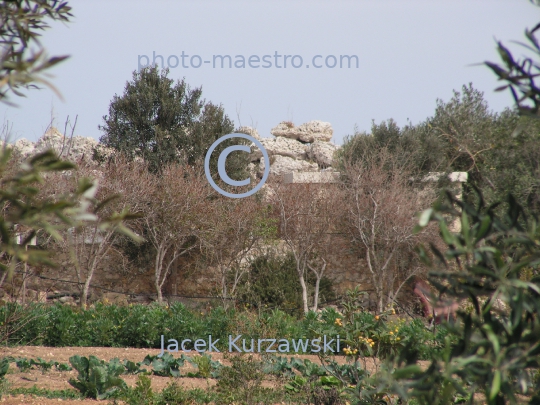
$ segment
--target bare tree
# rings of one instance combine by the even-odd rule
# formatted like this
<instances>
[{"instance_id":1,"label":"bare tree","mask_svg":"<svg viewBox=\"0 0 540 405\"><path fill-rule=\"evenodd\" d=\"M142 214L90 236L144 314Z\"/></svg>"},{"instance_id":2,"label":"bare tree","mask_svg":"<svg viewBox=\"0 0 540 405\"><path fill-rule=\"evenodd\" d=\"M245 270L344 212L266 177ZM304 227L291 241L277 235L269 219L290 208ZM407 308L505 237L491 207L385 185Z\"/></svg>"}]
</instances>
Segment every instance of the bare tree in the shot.
<instances>
[{"instance_id":1,"label":"bare tree","mask_svg":"<svg viewBox=\"0 0 540 405\"><path fill-rule=\"evenodd\" d=\"M364 257L376 296L378 310L382 312L386 305L393 305L398 294L408 279L423 269L413 253L414 246L424 238L429 238L429 229L420 234L413 232L417 220L416 213L432 203L433 194L427 188L420 190L410 184L411 173L397 161L394 156L384 148L378 153L367 154L354 165L346 164L343 183L346 207L342 223L343 230L348 234L354 247Z\"/></svg>"},{"instance_id":2,"label":"bare tree","mask_svg":"<svg viewBox=\"0 0 540 405\"><path fill-rule=\"evenodd\" d=\"M80 218L73 227L69 228L61 245L62 249L69 253L81 290L80 301L80 307L86 308L89 293L92 279L99 266L107 257L122 234L127 234L137 241L137 236L127 227L121 221L135 219L130 212L131 203L125 194L125 183L136 168L119 157L108 163L104 168L98 168L93 164L81 160L78 165L78 169L73 173L61 173L50 179L51 194L57 196L71 192L84 179L91 179L93 183L89 183L87 191L83 194L80 204L86 206L90 216ZM131 185L131 192L136 192L137 183Z\"/></svg>"},{"instance_id":3,"label":"bare tree","mask_svg":"<svg viewBox=\"0 0 540 405\"><path fill-rule=\"evenodd\" d=\"M275 225L269 215L269 211L254 197L235 199L220 196L213 199L211 209L207 214L204 234L202 241L204 248L205 257L210 265L214 265L219 273L221 294L226 305L226 299L233 297L239 284L249 267L248 256L252 255L261 242L275 235Z\"/></svg>"},{"instance_id":4,"label":"bare tree","mask_svg":"<svg viewBox=\"0 0 540 405\"><path fill-rule=\"evenodd\" d=\"M155 250L154 271L155 275L154 280L158 303L163 303L163 287L174 263L181 257L192 251L199 246L201 229L204 223L204 217L209 214L210 206L209 198L213 191L207 181L201 173L189 167L174 164L164 168L159 174L152 174L147 170L137 176L137 180L141 186L141 193L131 194L131 199L139 201L143 218L138 221L137 231L151 243Z\"/></svg>"},{"instance_id":5,"label":"bare tree","mask_svg":"<svg viewBox=\"0 0 540 405\"><path fill-rule=\"evenodd\" d=\"M316 280L312 310L318 310L319 288L320 282L325 273L327 265L326 258L332 246L331 235L335 227L337 201L339 201L339 188L333 184L287 184L277 183L270 197L279 218L279 235L284 241L295 258L297 272L302 291L303 308L305 313L309 312L308 289L306 281L308 270L314 273Z\"/></svg>"}]
</instances>

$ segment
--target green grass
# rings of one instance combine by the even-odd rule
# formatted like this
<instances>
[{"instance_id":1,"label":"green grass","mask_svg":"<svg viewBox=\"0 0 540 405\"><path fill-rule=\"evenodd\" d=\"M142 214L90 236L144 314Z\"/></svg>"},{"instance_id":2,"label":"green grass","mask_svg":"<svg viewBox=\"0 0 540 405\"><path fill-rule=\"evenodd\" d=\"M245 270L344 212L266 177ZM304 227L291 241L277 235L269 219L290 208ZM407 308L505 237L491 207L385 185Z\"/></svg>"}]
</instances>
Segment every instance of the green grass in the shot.
<instances>
[{"instance_id":1,"label":"green grass","mask_svg":"<svg viewBox=\"0 0 540 405\"><path fill-rule=\"evenodd\" d=\"M28 395L47 398L50 399L83 399L83 397L80 393L76 391L71 389L57 390L53 390L41 388L34 386L30 388L25 388L21 387L8 390L7 394L14 396L23 394L24 395Z\"/></svg>"}]
</instances>

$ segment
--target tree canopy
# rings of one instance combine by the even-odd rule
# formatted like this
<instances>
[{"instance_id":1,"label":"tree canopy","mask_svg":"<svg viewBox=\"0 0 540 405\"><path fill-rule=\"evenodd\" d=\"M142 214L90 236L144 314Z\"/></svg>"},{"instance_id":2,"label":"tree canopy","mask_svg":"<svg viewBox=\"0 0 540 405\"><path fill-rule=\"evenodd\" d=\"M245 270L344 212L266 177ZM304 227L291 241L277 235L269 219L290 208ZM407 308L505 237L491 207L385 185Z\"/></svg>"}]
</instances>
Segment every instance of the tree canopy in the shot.
<instances>
[{"instance_id":1,"label":"tree canopy","mask_svg":"<svg viewBox=\"0 0 540 405\"><path fill-rule=\"evenodd\" d=\"M373 123L370 134L358 132L346 139L339 157L342 167L347 162L352 163L365 160L366 154L373 154L385 148L398 158L402 165L412 167L414 176L424 176L431 172L443 172L462 171L468 173L468 185L482 189L486 198L490 201L502 200L508 193L512 193L527 210L538 210L540 206L540 149L540 121L525 115L521 115L517 109L506 109L499 113L491 111L482 93L470 84L462 87L461 91L454 91L453 97L449 101L437 100L436 107L434 115L417 124L410 124L400 127L391 119L378 124ZM465 194L465 198L472 198L474 194L470 187Z\"/></svg>"},{"instance_id":2,"label":"tree canopy","mask_svg":"<svg viewBox=\"0 0 540 405\"><path fill-rule=\"evenodd\" d=\"M183 78L175 83L168 75L170 70L152 66L133 72L132 81L127 82L122 96L114 95L109 107L109 114L103 117L104 124L99 126L104 135L100 138L100 142L121 152L132 158L140 157L148 163L149 169L155 172L173 162L191 165L202 164L207 150L213 142L222 136L233 132L234 125L231 119L226 115L223 107L202 99L202 87L192 89ZM231 177L240 176L240 172L248 166L247 156L241 154L233 153L227 161L228 172ZM232 142L224 142L217 150L215 161L221 150Z\"/></svg>"}]
</instances>

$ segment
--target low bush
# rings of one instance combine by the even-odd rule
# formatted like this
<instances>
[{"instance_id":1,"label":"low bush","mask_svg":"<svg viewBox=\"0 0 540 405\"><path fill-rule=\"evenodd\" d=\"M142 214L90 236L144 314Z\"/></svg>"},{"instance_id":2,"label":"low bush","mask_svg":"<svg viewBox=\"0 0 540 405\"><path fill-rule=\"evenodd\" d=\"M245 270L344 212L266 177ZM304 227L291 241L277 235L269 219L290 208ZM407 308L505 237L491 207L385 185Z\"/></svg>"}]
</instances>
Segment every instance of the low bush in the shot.
<instances>
[{"instance_id":1,"label":"low bush","mask_svg":"<svg viewBox=\"0 0 540 405\"><path fill-rule=\"evenodd\" d=\"M190 377L211 378L219 378L223 366L221 362L212 360L211 356L207 354L204 354L200 356L187 357L188 361L197 368L197 373L190 373L186 374Z\"/></svg>"},{"instance_id":2,"label":"low bush","mask_svg":"<svg viewBox=\"0 0 540 405\"><path fill-rule=\"evenodd\" d=\"M217 386L218 399L217 404L227 404L234 403L251 404L258 403L263 393L261 385L265 375L263 371L263 362L257 359L252 354L241 354L229 356L231 366L223 368Z\"/></svg>"},{"instance_id":3,"label":"low bush","mask_svg":"<svg viewBox=\"0 0 540 405\"><path fill-rule=\"evenodd\" d=\"M0 381L4 379L9 369L9 364L10 362L8 358L4 358L0 359Z\"/></svg>"},{"instance_id":4,"label":"low bush","mask_svg":"<svg viewBox=\"0 0 540 405\"><path fill-rule=\"evenodd\" d=\"M241 288L240 298L244 301L252 303L258 308L278 308L286 313L299 315L303 313L301 295L302 297L301 286L297 274L295 258L290 254L283 257L268 255L259 256L252 261L246 281ZM319 302L329 302L336 298L332 281L325 276L320 280L319 293ZM311 273L307 275L306 284L312 287L315 283L314 277ZM312 295L313 291L309 290L308 294Z\"/></svg>"},{"instance_id":5,"label":"low bush","mask_svg":"<svg viewBox=\"0 0 540 405\"><path fill-rule=\"evenodd\" d=\"M0 399L2 399L2 397L8 386L7 381L5 377L9 369L10 359L6 358L2 358L1 360L0 358Z\"/></svg>"},{"instance_id":6,"label":"low bush","mask_svg":"<svg viewBox=\"0 0 540 405\"><path fill-rule=\"evenodd\" d=\"M121 404L130 405L159 405L176 404L180 405L187 404L207 404L215 401L216 397L215 391L198 389L187 390L182 388L175 382L171 382L160 392L154 392L151 386L151 381L149 377L140 374L134 388L128 387L121 392L112 402L113 405Z\"/></svg>"},{"instance_id":7,"label":"low bush","mask_svg":"<svg viewBox=\"0 0 540 405\"><path fill-rule=\"evenodd\" d=\"M193 342L197 339L206 339L211 335L213 341L220 339L216 346L221 351L227 350L229 335L235 336L241 334L244 339L314 339L323 335L334 340L339 334L342 342L341 348L353 347L356 343L346 341L361 336L374 342L372 353L383 357L408 342L413 342L418 349L420 359L429 359L441 352L447 329L439 326L435 331L429 331L420 319L405 322L394 320L384 314L375 315L364 311L359 306L354 312L354 317L347 321L336 309L328 308L318 313L310 312L300 318L277 309L261 311L215 308L206 313L188 309L182 304L176 303L169 306L136 304L129 306L107 305L100 303L86 310L59 304L48 306L44 304L31 304L17 309L24 319L33 319L24 327L0 325L0 333L8 327L11 331L6 343L12 345L40 345L52 347L81 346L161 348L161 334L167 339L189 339ZM336 323L337 319L356 323L355 336L344 336L342 327ZM5 306L0 308L0 320L4 312L11 310ZM372 346L363 345L366 355ZM194 350L192 342L185 347ZM40 364L43 369L48 367L44 364Z\"/></svg>"}]
</instances>

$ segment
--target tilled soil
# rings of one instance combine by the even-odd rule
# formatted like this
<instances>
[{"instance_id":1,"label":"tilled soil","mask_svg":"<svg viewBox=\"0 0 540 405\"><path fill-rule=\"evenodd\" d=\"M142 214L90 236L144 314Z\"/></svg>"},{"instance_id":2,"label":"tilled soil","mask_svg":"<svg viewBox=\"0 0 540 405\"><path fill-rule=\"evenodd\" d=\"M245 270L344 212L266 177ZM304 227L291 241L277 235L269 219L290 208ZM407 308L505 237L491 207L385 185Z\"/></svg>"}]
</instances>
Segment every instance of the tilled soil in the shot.
<instances>
[{"instance_id":1,"label":"tilled soil","mask_svg":"<svg viewBox=\"0 0 540 405\"><path fill-rule=\"evenodd\" d=\"M30 346L20 346L0 349L0 357L6 356L31 358L35 359L40 358L46 361L55 361L69 364L69 358L74 355L87 356L93 355L100 359L108 361L114 358L125 359L140 363L148 355L158 355L160 351L155 349L91 347L56 347ZM71 378L76 378L78 373L74 370L67 372L56 371L54 368L50 371L43 373L39 370L31 370L22 372L11 362L9 371L6 377L11 388L17 388L21 387L30 388L35 385L39 388L53 390L70 389L74 388L67 382ZM150 375L153 390L158 391L166 387L169 382L175 381L180 385L189 389L198 388L205 389L216 384L216 380L210 379L182 377L178 378ZM50 399L20 395L4 397L0 400L0 404L41 404L45 405L56 404L87 404L106 403L110 401L80 400L72 400ZM138 377L131 375L121 375L129 386L134 386ZM225 365L229 364L222 353L211 353L212 359L221 361ZM319 358L314 355L295 355L295 357L308 359L313 362L320 363ZM187 362L182 369L182 373L196 370ZM341 364L345 362L344 357L338 357L337 361ZM197 356L195 352L183 353L188 356ZM264 386L272 386L272 381L265 381ZM368 368L373 368L373 362L369 361ZM183 352L174 353L175 357L179 357Z\"/></svg>"}]
</instances>

